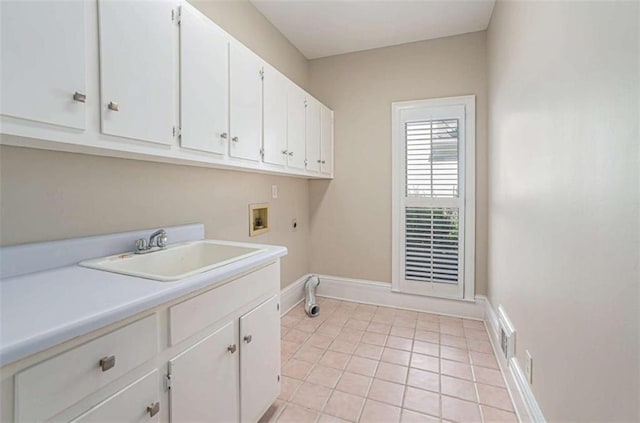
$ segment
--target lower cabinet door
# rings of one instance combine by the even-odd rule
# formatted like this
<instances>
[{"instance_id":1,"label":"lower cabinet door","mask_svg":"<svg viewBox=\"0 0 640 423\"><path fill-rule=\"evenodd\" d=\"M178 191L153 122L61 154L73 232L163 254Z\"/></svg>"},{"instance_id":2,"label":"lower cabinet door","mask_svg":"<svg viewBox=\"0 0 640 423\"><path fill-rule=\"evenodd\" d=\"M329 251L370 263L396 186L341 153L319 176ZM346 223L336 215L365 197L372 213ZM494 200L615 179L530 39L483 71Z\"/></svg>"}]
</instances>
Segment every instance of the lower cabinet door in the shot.
<instances>
[{"instance_id":1,"label":"lower cabinet door","mask_svg":"<svg viewBox=\"0 0 640 423\"><path fill-rule=\"evenodd\" d=\"M241 418L242 422L256 422L271 404L276 400L280 390L280 326L279 295L276 295L240 318L240 341L242 345L240 359L240 390Z\"/></svg>"},{"instance_id":2,"label":"lower cabinet door","mask_svg":"<svg viewBox=\"0 0 640 423\"><path fill-rule=\"evenodd\" d=\"M160 418L159 386L158 371L154 370L92 408L71 422L81 422L85 423L94 422L121 422L125 423L142 422L158 422Z\"/></svg>"},{"instance_id":3,"label":"lower cabinet door","mask_svg":"<svg viewBox=\"0 0 640 423\"><path fill-rule=\"evenodd\" d=\"M169 361L169 371L171 376L170 403L170 422L238 422L238 361L239 351L235 336L234 321L229 323Z\"/></svg>"}]
</instances>

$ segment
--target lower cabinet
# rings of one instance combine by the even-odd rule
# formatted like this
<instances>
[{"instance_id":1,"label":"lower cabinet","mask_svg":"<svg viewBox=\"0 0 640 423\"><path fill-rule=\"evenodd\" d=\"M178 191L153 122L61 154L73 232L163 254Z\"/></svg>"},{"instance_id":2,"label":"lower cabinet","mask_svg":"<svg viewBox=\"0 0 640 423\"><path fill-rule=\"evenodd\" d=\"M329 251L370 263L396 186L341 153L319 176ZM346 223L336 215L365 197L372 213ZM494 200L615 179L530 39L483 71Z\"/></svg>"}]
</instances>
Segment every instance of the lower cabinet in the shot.
<instances>
[{"instance_id":1,"label":"lower cabinet","mask_svg":"<svg viewBox=\"0 0 640 423\"><path fill-rule=\"evenodd\" d=\"M186 350L169 361L169 370L171 385L169 394L170 402L170 418L172 422L233 422L238 421L238 360L239 353L236 339L235 322L232 321Z\"/></svg>"},{"instance_id":2,"label":"lower cabinet","mask_svg":"<svg viewBox=\"0 0 640 423\"><path fill-rule=\"evenodd\" d=\"M85 423L94 422L159 422L160 405L158 389L158 371L154 370L90 409L80 416L72 421L72 423L79 422Z\"/></svg>"}]
</instances>

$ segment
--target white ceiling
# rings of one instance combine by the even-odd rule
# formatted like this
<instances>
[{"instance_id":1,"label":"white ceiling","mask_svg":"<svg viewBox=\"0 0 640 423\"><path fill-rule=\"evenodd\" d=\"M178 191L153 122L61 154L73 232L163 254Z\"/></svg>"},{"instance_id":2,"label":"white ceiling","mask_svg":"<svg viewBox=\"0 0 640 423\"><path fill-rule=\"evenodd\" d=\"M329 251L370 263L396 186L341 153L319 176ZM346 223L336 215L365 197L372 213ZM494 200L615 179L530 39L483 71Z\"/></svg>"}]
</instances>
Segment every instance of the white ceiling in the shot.
<instances>
[{"instance_id":1,"label":"white ceiling","mask_svg":"<svg viewBox=\"0 0 640 423\"><path fill-rule=\"evenodd\" d=\"M251 0L255 7L276 27L309 59L417 41L437 38L483 30L487 28L494 5L494 0L389 0L383 1L367 0Z\"/></svg>"}]
</instances>

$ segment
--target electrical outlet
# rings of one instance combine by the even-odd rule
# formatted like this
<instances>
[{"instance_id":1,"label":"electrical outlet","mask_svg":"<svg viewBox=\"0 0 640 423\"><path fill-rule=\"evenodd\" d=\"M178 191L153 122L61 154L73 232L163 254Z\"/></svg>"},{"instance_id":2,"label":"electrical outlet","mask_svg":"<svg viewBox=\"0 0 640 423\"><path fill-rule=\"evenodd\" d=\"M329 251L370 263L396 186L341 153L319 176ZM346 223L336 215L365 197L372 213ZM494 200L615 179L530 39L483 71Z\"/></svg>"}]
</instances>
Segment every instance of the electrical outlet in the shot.
<instances>
[{"instance_id":1,"label":"electrical outlet","mask_svg":"<svg viewBox=\"0 0 640 423\"><path fill-rule=\"evenodd\" d=\"M533 360L531 355L527 349L525 352L525 373L527 377L529 384L532 384L532 372Z\"/></svg>"},{"instance_id":2,"label":"electrical outlet","mask_svg":"<svg viewBox=\"0 0 640 423\"><path fill-rule=\"evenodd\" d=\"M292 230L293 232L297 231L297 225L298 227L297 221L298 220L294 218L293 220L292 218Z\"/></svg>"},{"instance_id":3,"label":"electrical outlet","mask_svg":"<svg viewBox=\"0 0 640 423\"><path fill-rule=\"evenodd\" d=\"M277 199L278 197L278 186L276 185L272 185L271 189L272 193L272 197L273 199Z\"/></svg>"}]
</instances>

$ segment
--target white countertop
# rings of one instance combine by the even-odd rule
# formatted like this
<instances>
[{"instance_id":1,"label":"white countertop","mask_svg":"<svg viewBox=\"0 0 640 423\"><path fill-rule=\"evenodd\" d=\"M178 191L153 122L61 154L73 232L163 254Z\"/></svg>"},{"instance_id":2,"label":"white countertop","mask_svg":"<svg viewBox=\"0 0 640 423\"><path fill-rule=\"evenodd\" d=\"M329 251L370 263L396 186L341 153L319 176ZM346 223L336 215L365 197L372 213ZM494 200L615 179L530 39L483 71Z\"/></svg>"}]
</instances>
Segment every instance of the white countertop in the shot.
<instances>
[{"instance_id":1,"label":"white countertop","mask_svg":"<svg viewBox=\"0 0 640 423\"><path fill-rule=\"evenodd\" d=\"M270 263L287 254L286 247L230 242L223 242L232 245L265 248L262 252L206 272L177 281L162 282L86 268L73 265L7 278L0 281L0 365L8 364L71 339L88 333L203 288L209 287L252 269Z\"/></svg>"}]
</instances>

